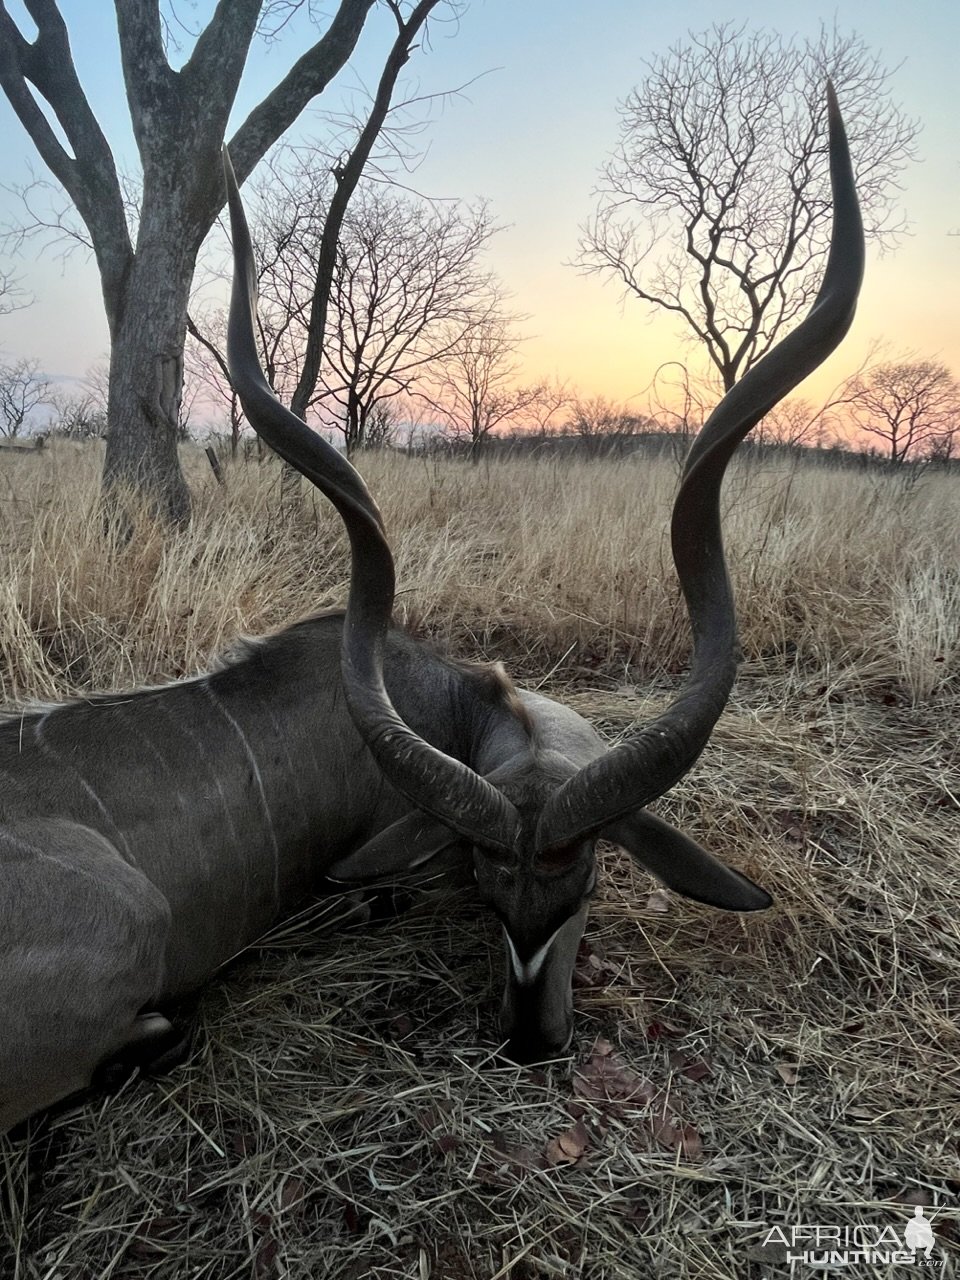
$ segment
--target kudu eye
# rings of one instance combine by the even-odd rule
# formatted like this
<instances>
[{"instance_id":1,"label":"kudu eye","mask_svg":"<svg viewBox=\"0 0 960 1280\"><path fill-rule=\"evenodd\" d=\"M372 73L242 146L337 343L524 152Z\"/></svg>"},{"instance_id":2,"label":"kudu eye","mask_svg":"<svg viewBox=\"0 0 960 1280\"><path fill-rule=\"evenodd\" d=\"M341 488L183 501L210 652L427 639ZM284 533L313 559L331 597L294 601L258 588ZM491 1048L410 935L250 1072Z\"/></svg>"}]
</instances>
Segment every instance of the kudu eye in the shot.
<instances>
[{"instance_id":1,"label":"kudu eye","mask_svg":"<svg viewBox=\"0 0 960 1280\"><path fill-rule=\"evenodd\" d=\"M577 860L583 847L578 843L558 845L541 851L535 856L534 867L537 872L549 875L557 875L569 870Z\"/></svg>"},{"instance_id":2,"label":"kudu eye","mask_svg":"<svg viewBox=\"0 0 960 1280\"><path fill-rule=\"evenodd\" d=\"M477 875L478 864L484 864L499 871L515 869L516 865L516 856L512 853L497 849L493 849L482 846L474 846L474 871Z\"/></svg>"}]
</instances>

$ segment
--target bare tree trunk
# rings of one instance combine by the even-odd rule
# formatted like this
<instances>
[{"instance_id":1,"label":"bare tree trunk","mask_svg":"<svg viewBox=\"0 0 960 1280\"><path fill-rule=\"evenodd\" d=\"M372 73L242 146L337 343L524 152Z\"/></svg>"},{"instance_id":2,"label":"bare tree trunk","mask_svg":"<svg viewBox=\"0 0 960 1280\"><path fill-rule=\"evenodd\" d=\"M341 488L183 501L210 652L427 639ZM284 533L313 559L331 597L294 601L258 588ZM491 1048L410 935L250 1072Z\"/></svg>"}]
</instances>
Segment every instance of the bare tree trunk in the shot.
<instances>
[{"instance_id":1,"label":"bare tree trunk","mask_svg":"<svg viewBox=\"0 0 960 1280\"><path fill-rule=\"evenodd\" d=\"M177 456L178 422L183 376L183 346L188 298L195 256L183 250L171 226L169 236L157 227L134 257L117 311L112 340L108 406L109 429L103 476L108 495L126 487L141 493L162 516L179 525L189 521L190 499Z\"/></svg>"},{"instance_id":2,"label":"bare tree trunk","mask_svg":"<svg viewBox=\"0 0 960 1280\"><path fill-rule=\"evenodd\" d=\"M397 35L385 63L370 112L352 151L336 175L336 186L323 229L308 331L308 337L300 376L291 401L292 412L304 420L319 379L328 308L339 238L348 205L388 114L393 91L400 72L408 60L413 43L439 0L419 0L405 22L401 17L399 6L391 4L398 26ZM293 503L294 484L299 496L299 474L288 479L290 499ZM359 438L352 440L348 429L346 444L348 457L361 442Z\"/></svg>"},{"instance_id":3,"label":"bare tree trunk","mask_svg":"<svg viewBox=\"0 0 960 1280\"><path fill-rule=\"evenodd\" d=\"M143 492L161 514L180 524L189 518L189 494L179 466L176 446L182 383L187 297L198 249L224 202L220 157L224 133L262 7L262 0L221 0L197 37L189 59L175 71L167 61L159 0L116 0L117 31L131 122L143 169L143 190L136 248L131 244L120 181L111 149L76 74L66 25L55 0L26 0L36 35L25 36L0 0L0 86L47 166L68 192L87 228L99 269L112 341L104 488L108 498L126 484ZM250 112L229 144L238 179L242 182L270 146L325 87L351 54L374 0L341 0L324 34ZM56 135L38 100L43 98L55 115L69 146Z\"/></svg>"}]
</instances>

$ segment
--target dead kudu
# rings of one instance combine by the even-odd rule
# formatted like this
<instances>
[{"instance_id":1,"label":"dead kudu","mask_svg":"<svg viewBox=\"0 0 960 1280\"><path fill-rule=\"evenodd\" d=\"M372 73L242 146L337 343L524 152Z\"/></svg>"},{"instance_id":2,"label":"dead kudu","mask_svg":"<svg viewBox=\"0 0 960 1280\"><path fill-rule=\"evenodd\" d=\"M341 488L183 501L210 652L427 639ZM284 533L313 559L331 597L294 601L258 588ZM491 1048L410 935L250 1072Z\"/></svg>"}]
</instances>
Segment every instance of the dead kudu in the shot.
<instances>
[{"instance_id":1,"label":"dead kudu","mask_svg":"<svg viewBox=\"0 0 960 1280\"><path fill-rule=\"evenodd\" d=\"M496 671L448 662L390 626L394 582L391 556L376 506L352 466L275 400L259 369L253 330L255 295L252 252L236 187L227 164L236 266L229 341L231 371L249 419L264 439L335 502L350 536L353 564L347 612L315 617L252 645L207 675L159 688L94 698L11 716L0 725L0 1014L0 1133L40 1109L87 1087L103 1064L161 1058L180 1037L160 1010L208 980L225 962L306 901L326 874L357 880L397 873L456 845L473 863L481 895L502 921L508 964L501 1022L509 1056L525 1062L563 1051L572 1036L571 973L595 878L594 841L611 838L674 890L712 906L748 912L769 905L769 895L642 807L669 789L697 760L729 696L738 659L734 610L719 533L719 491L727 462L746 433L838 344L851 323L862 270L862 232L843 128L831 95L832 245L821 291L807 319L724 398L692 447L673 512L673 550L695 637L690 672L676 699L661 715L610 750L580 716L548 698L516 690Z\"/></svg>"}]
</instances>

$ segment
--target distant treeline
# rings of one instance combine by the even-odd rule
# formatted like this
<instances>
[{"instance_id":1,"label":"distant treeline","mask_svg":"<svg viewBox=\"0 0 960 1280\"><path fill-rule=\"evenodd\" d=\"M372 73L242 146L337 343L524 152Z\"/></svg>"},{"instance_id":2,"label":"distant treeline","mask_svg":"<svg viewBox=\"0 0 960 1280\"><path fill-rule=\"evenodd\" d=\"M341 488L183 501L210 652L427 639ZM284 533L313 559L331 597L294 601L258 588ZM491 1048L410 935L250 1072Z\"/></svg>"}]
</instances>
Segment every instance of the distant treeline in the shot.
<instances>
[{"instance_id":1,"label":"distant treeline","mask_svg":"<svg viewBox=\"0 0 960 1280\"><path fill-rule=\"evenodd\" d=\"M416 439L405 448L407 452L423 455L498 460L513 458L574 459L623 459L633 457L672 457L682 462L696 434L649 431L645 432L612 432L590 437L567 433L519 433L487 436L480 450L472 450L469 442L452 440L439 436ZM808 465L857 470L898 470L906 473L924 470L960 471L960 458L924 459L894 463L876 450L856 451L835 445L823 447L753 441L748 438L738 449L738 457L803 463Z\"/></svg>"}]
</instances>

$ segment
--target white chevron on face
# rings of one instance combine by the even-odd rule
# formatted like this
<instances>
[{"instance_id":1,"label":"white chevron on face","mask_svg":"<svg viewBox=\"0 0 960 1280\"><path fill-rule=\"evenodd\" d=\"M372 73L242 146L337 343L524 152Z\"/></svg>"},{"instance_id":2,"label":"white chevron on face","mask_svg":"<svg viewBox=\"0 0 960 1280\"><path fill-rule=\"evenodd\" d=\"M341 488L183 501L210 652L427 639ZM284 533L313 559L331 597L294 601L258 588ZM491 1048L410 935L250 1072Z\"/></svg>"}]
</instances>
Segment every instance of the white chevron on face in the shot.
<instances>
[{"instance_id":1,"label":"white chevron on face","mask_svg":"<svg viewBox=\"0 0 960 1280\"><path fill-rule=\"evenodd\" d=\"M519 985L530 985L536 980L551 947L560 931L565 926L561 925L541 948L536 951L529 961L525 963L520 960L517 952L508 932L504 928L504 935L507 945L511 966Z\"/></svg>"}]
</instances>

